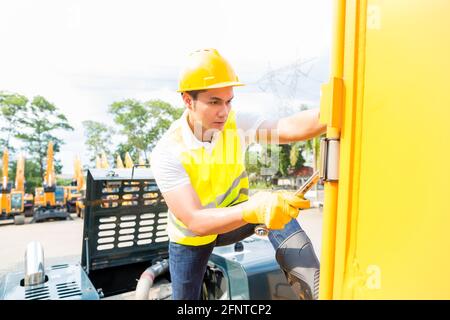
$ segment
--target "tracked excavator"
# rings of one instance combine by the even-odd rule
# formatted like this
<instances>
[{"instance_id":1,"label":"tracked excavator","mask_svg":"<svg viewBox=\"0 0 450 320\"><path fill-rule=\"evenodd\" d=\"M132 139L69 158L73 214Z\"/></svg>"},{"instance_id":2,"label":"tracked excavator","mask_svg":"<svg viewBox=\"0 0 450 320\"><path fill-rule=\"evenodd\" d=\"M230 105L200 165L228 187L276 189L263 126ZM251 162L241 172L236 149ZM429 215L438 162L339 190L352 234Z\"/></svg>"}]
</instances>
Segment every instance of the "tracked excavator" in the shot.
<instances>
[{"instance_id":1,"label":"tracked excavator","mask_svg":"<svg viewBox=\"0 0 450 320\"><path fill-rule=\"evenodd\" d=\"M71 217L67 211L66 206L66 193L63 186L57 186L54 165L54 158L53 143L50 141L48 145L47 156L47 165L43 183L43 187L37 188L35 190L35 209L32 222L39 222L58 219L63 220Z\"/></svg>"},{"instance_id":2,"label":"tracked excavator","mask_svg":"<svg viewBox=\"0 0 450 320\"><path fill-rule=\"evenodd\" d=\"M120 156L121 155L117 155L116 162L116 168L121 169L125 168L124 167L124 165L122 160Z\"/></svg>"},{"instance_id":3,"label":"tracked excavator","mask_svg":"<svg viewBox=\"0 0 450 320\"><path fill-rule=\"evenodd\" d=\"M85 205L86 187L85 177L83 171L82 164L81 166L81 162L78 158L78 160L76 163L76 187L78 196L75 203L75 210L77 214L77 216L83 218L84 216Z\"/></svg>"},{"instance_id":4,"label":"tracked excavator","mask_svg":"<svg viewBox=\"0 0 450 320\"><path fill-rule=\"evenodd\" d=\"M15 220L16 224L24 224L24 219L26 214L31 216L33 212L33 195L31 194L25 193L25 160L23 155L21 153L17 161L15 183L15 187L11 191L11 211L14 215Z\"/></svg>"},{"instance_id":5,"label":"tracked excavator","mask_svg":"<svg viewBox=\"0 0 450 320\"><path fill-rule=\"evenodd\" d=\"M34 198L33 194L25 192L25 158L21 153L17 161L16 175L15 182L15 189L13 189L13 192L18 192L16 193L24 196L15 196L18 198L23 198L23 208L21 212L23 211L24 216L32 216L33 214ZM14 207L19 203L12 198L12 206L14 210Z\"/></svg>"},{"instance_id":6,"label":"tracked excavator","mask_svg":"<svg viewBox=\"0 0 450 320\"><path fill-rule=\"evenodd\" d=\"M67 211L71 213L77 212L76 207L76 203L77 199L81 196L80 189L81 191L81 186L78 185L79 180L79 176L83 174L81 166L81 162L78 156L74 158L74 175L70 186L66 186L65 188L66 194L66 203Z\"/></svg>"},{"instance_id":7,"label":"tracked excavator","mask_svg":"<svg viewBox=\"0 0 450 320\"><path fill-rule=\"evenodd\" d=\"M127 151L125 155L125 168L133 168L134 164L130 155Z\"/></svg>"},{"instance_id":8,"label":"tracked excavator","mask_svg":"<svg viewBox=\"0 0 450 320\"><path fill-rule=\"evenodd\" d=\"M17 168L17 172L21 186L17 186L17 176L16 179L16 188L12 188L12 183L8 181L8 176L9 154L7 148L5 148L3 154L3 171L2 182L0 188L0 192L1 199L0 203L1 213L1 219L2 223L13 223L19 225L24 223L24 200L23 163L23 158L19 158Z\"/></svg>"}]
</instances>

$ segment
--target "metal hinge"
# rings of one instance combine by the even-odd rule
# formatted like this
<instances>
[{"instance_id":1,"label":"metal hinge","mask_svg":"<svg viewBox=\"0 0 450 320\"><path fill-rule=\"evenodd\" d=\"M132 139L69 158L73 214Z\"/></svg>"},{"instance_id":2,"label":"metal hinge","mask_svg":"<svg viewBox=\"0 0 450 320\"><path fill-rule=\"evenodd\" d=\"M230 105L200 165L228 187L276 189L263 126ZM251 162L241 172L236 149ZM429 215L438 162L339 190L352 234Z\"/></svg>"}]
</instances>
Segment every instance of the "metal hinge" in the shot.
<instances>
[{"instance_id":1,"label":"metal hinge","mask_svg":"<svg viewBox=\"0 0 450 320\"><path fill-rule=\"evenodd\" d=\"M320 178L324 181L330 182L339 180L339 160L340 140L336 138L321 138L320 152L321 158L320 174Z\"/></svg>"}]
</instances>

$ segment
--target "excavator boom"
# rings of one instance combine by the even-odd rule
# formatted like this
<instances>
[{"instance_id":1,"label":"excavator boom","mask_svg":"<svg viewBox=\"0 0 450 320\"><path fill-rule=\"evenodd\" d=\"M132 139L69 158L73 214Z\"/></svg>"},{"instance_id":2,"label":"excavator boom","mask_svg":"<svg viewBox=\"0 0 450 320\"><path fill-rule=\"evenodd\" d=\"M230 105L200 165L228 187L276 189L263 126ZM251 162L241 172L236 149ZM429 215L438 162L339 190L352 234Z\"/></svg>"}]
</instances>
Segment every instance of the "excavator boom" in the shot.
<instances>
[{"instance_id":1,"label":"excavator boom","mask_svg":"<svg viewBox=\"0 0 450 320\"><path fill-rule=\"evenodd\" d=\"M135 165L134 164L129 153L127 152L125 156L125 168L131 168Z\"/></svg>"},{"instance_id":2,"label":"excavator boom","mask_svg":"<svg viewBox=\"0 0 450 320\"><path fill-rule=\"evenodd\" d=\"M16 175L15 184L15 189L19 191L25 191L25 160L23 156L24 155L20 155L18 160L17 161Z\"/></svg>"}]
</instances>

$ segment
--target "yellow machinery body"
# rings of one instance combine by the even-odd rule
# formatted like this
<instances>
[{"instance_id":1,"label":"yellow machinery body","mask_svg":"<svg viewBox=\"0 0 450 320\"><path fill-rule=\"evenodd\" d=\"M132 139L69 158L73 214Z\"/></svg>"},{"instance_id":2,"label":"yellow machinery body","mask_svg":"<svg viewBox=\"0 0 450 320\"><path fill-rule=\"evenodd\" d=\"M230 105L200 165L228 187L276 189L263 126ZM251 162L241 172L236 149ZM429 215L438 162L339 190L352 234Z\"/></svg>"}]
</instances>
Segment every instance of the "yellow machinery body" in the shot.
<instances>
[{"instance_id":1,"label":"yellow machinery body","mask_svg":"<svg viewBox=\"0 0 450 320\"><path fill-rule=\"evenodd\" d=\"M17 162L16 171L15 184L15 188L11 192L11 212L15 213L15 214L19 213L23 213L25 208L25 160L23 155L19 155Z\"/></svg>"},{"instance_id":2,"label":"yellow machinery body","mask_svg":"<svg viewBox=\"0 0 450 320\"><path fill-rule=\"evenodd\" d=\"M80 195L80 193L78 191L77 186L65 186L66 201L75 201Z\"/></svg>"},{"instance_id":3,"label":"yellow machinery body","mask_svg":"<svg viewBox=\"0 0 450 320\"><path fill-rule=\"evenodd\" d=\"M118 153L116 160L116 168L124 168L124 165L122 160L119 154Z\"/></svg>"},{"instance_id":4,"label":"yellow machinery body","mask_svg":"<svg viewBox=\"0 0 450 320\"><path fill-rule=\"evenodd\" d=\"M42 199L38 199L37 192L36 195L35 202L35 206L44 206L48 208L61 207L65 206L66 202L66 191L64 187L56 185L56 179L54 165L54 158L53 143L50 141L48 145L47 156L47 166L44 178L43 195Z\"/></svg>"},{"instance_id":5,"label":"yellow machinery body","mask_svg":"<svg viewBox=\"0 0 450 320\"><path fill-rule=\"evenodd\" d=\"M81 191L80 189L80 196L77 198L76 203L76 210L77 216L78 216L82 218L84 217L85 203L84 204L86 193L86 189L82 189Z\"/></svg>"},{"instance_id":6,"label":"yellow machinery body","mask_svg":"<svg viewBox=\"0 0 450 320\"><path fill-rule=\"evenodd\" d=\"M29 193L25 193L24 196L24 211L30 213L34 212L33 211L34 203L34 198L33 194Z\"/></svg>"},{"instance_id":7,"label":"yellow machinery body","mask_svg":"<svg viewBox=\"0 0 450 320\"><path fill-rule=\"evenodd\" d=\"M125 168L133 168L134 164L132 159L129 153L127 152L126 151L125 158Z\"/></svg>"},{"instance_id":8,"label":"yellow machinery body","mask_svg":"<svg viewBox=\"0 0 450 320\"><path fill-rule=\"evenodd\" d=\"M448 78L450 71L450 0L397 0L393 1L357 0L351 1L335 1L334 39L330 83L322 87L321 120L328 124L327 137L340 139L339 156L339 180L325 182L325 195L321 263L320 299L450 299L450 231L450 203L447 199L450 188L450 148L444 147L450 138L450 94Z\"/></svg>"},{"instance_id":9,"label":"yellow machinery body","mask_svg":"<svg viewBox=\"0 0 450 320\"><path fill-rule=\"evenodd\" d=\"M0 199L0 215L5 214L8 218L11 214L11 185L8 180L8 174L9 154L7 148L4 148L2 160L2 175Z\"/></svg>"},{"instance_id":10,"label":"yellow machinery body","mask_svg":"<svg viewBox=\"0 0 450 320\"><path fill-rule=\"evenodd\" d=\"M84 200L86 187L83 169L81 164L81 160L77 157L74 162L74 180L76 185L75 190L71 189L72 195L72 199L75 203L75 211L79 217L84 217ZM104 159L103 164L106 160L106 155L102 156Z\"/></svg>"},{"instance_id":11,"label":"yellow machinery body","mask_svg":"<svg viewBox=\"0 0 450 320\"><path fill-rule=\"evenodd\" d=\"M24 211L24 200L25 202L24 185L25 181L24 174L24 166L25 162L24 157L20 154L17 164L15 186L13 189L11 184L8 180L8 174L9 156L7 148L5 148L3 154L3 169L2 186L0 196L1 197L0 204L1 212L6 214L7 217L10 217L14 215L22 214Z\"/></svg>"},{"instance_id":12,"label":"yellow machinery body","mask_svg":"<svg viewBox=\"0 0 450 320\"><path fill-rule=\"evenodd\" d=\"M26 193L24 197L25 201L29 201L33 202L34 198L33 194L29 193Z\"/></svg>"},{"instance_id":13,"label":"yellow machinery body","mask_svg":"<svg viewBox=\"0 0 450 320\"><path fill-rule=\"evenodd\" d=\"M0 195L1 199L0 203L1 207L1 213L3 213L7 215L5 216L10 216L11 212L11 194L10 192L8 193L1 193Z\"/></svg>"},{"instance_id":14,"label":"yellow machinery body","mask_svg":"<svg viewBox=\"0 0 450 320\"><path fill-rule=\"evenodd\" d=\"M44 206L50 206L52 207L56 206L55 192L53 191L51 192L44 192Z\"/></svg>"},{"instance_id":15,"label":"yellow machinery body","mask_svg":"<svg viewBox=\"0 0 450 320\"><path fill-rule=\"evenodd\" d=\"M44 195L44 191L42 187L37 187L36 189L35 187L34 205L34 206L38 207L41 206L45 206Z\"/></svg>"},{"instance_id":16,"label":"yellow machinery body","mask_svg":"<svg viewBox=\"0 0 450 320\"><path fill-rule=\"evenodd\" d=\"M79 191L77 186L66 186L65 189L65 199L67 207L68 212L76 212L79 217L80 215L77 209L77 202L78 200L81 196L81 192Z\"/></svg>"}]
</instances>

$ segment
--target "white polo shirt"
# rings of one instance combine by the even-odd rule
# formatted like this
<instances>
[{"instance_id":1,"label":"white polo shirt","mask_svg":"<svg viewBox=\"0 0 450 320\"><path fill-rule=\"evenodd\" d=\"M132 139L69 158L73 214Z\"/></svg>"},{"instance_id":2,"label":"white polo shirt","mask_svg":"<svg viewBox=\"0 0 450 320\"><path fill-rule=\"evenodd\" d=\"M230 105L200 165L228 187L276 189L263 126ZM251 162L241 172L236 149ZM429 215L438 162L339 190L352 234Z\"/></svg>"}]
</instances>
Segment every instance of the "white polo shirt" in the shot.
<instances>
[{"instance_id":1,"label":"white polo shirt","mask_svg":"<svg viewBox=\"0 0 450 320\"><path fill-rule=\"evenodd\" d=\"M151 169L157 184L161 192L167 192L187 184L191 184L190 179L181 162L178 157L176 149L168 138L171 132L181 128L183 142L189 147L193 149L203 148L207 151L211 151L215 144L217 135L214 135L211 142L203 142L197 139L191 129L188 123L187 116L188 113L186 109L182 116L172 124L156 145L151 154ZM237 129L239 130L243 154L248 146L255 141L256 131L261 124L266 118L259 114L245 112L239 111L235 111Z\"/></svg>"}]
</instances>

